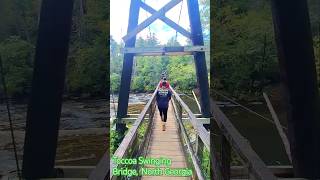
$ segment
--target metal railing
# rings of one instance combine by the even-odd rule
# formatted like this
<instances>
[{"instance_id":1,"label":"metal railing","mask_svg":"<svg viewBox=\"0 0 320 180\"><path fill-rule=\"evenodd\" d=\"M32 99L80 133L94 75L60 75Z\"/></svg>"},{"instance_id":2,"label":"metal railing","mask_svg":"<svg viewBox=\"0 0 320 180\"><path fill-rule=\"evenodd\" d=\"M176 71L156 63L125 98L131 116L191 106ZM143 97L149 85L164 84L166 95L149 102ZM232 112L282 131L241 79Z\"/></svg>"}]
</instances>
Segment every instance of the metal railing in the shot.
<instances>
[{"instance_id":1,"label":"metal railing","mask_svg":"<svg viewBox=\"0 0 320 180\"><path fill-rule=\"evenodd\" d=\"M191 162L188 162L190 167L193 167L193 172L194 179L205 180L203 179L208 179L203 172L203 169L201 165L203 151L206 150L210 153L210 135L208 131L204 128L203 124L199 121L197 119L190 109L180 97L178 93L172 88L171 89L173 96L172 103L178 125L178 130L180 135L181 141L185 143L187 147L185 150L185 154L191 156ZM192 144L192 141L188 135L188 130L185 126L183 121L187 121L191 124L191 128L195 133L196 135L194 144ZM185 111L188 117L187 120L182 118L182 112Z\"/></svg>"},{"instance_id":2,"label":"metal railing","mask_svg":"<svg viewBox=\"0 0 320 180\"><path fill-rule=\"evenodd\" d=\"M117 149L113 155L113 157L116 157L120 159L127 158L134 158L140 156L145 156L148 145L148 142L151 135L151 129L153 122L153 117L155 109L155 104L157 87L152 96L142 111L132 125L132 126L128 131ZM121 165L118 165L110 159L110 164L106 165L104 157L90 175L89 179L95 179L95 177L99 177L99 179L108 179L110 176L110 179L129 179L125 176L114 176L112 172L115 168L120 168ZM146 128L143 136L139 138L139 130L142 126L146 126L143 128ZM103 156L105 157L109 156L108 152ZM135 165L134 169L139 169ZM110 165L110 170L107 166ZM149 116L146 118L148 112Z\"/></svg>"},{"instance_id":3,"label":"metal railing","mask_svg":"<svg viewBox=\"0 0 320 180\"><path fill-rule=\"evenodd\" d=\"M213 152L214 156L220 155L218 163L212 162L213 166L216 166L212 168L220 170L222 176L217 179L230 180L231 150L232 150L240 157L241 161L247 169L249 174L248 175L250 179L265 180L275 180L277 179L274 175L256 153L252 148L248 140L241 135L232 124L226 116L220 109L212 99L210 100L211 107L211 113L213 116L213 120L210 122L215 122L215 124L219 130L219 133L221 138L220 149L220 153L213 148ZM220 145L212 144L212 147L218 147Z\"/></svg>"},{"instance_id":4,"label":"metal railing","mask_svg":"<svg viewBox=\"0 0 320 180\"><path fill-rule=\"evenodd\" d=\"M119 159L128 158L135 158L139 156L145 156L148 146L149 139L151 135L151 130L153 122L153 117L155 109L155 104L157 87L152 96L142 111L139 115L137 119L129 130L121 143L117 149L113 156L119 158ZM128 179L128 177L122 176L113 176L112 172L114 168L117 168L117 164L111 160L110 163L111 170L110 179ZM138 130L145 122L146 128L146 129L143 136L139 137ZM149 114L149 115L148 119L145 118L147 113ZM134 169L138 169L138 168L137 164L134 168Z\"/></svg>"}]
</instances>

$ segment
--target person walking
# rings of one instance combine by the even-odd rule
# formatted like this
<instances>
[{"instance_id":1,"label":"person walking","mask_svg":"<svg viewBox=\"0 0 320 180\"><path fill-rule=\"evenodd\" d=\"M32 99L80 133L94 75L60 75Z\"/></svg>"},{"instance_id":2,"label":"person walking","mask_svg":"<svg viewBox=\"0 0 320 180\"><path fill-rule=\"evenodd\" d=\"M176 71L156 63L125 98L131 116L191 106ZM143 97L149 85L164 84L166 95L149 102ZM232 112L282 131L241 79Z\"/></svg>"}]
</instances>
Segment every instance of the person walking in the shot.
<instances>
[{"instance_id":1,"label":"person walking","mask_svg":"<svg viewBox=\"0 0 320 180\"><path fill-rule=\"evenodd\" d=\"M165 87L169 89L170 84L169 81L168 82L165 76L164 79L163 77L160 83L160 86L158 87L162 88L163 85L161 84L164 82L166 82L165 86L167 86Z\"/></svg>"},{"instance_id":2,"label":"person walking","mask_svg":"<svg viewBox=\"0 0 320 180\"><path fill-rule=\"evenodd\" d=\"M168 109L169 105L169 101L171 100L171 96L172 94L169 88L169 83L168 85L167 81L161 81L160 84L156 94L156 98L157 104L161 118L162 122L162 131L165 131L166 128L167 114Z\"/></svg>"}]
</instances>

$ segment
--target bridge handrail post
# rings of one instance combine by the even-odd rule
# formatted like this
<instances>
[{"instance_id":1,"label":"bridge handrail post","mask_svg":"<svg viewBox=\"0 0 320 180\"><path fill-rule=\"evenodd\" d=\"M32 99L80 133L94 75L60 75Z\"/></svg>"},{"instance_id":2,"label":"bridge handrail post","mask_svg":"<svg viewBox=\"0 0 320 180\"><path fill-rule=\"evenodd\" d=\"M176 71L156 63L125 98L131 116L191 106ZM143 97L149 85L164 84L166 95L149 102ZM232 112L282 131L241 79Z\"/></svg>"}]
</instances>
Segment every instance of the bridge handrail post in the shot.
<instances>
[{"instance_id":1,"label":"bridge handrail post","mask_svg":"<svg viewBox=\"0 0 320 180\"><path fill-rule=\"evenodd\" d=\"M221 147L220 152L221 166L222 174L224 178L224 180L228 180L230 179L231 157L231 147L225 136L222 133L221 136Z\"/></svg>"},{"instance_id":2,"label":"bridge handrail post","mask_svg":"<svg viewBox=\"0 0 320 180\"><path fill-rule=\"evenodd\" d=\"M196 152L195 152L197 156L197 157L199 160L200 161L202 160L203 156L204 145L202 141L201 140L201 139L197 133L196 140Z\"/></svg>"}]
</instances>

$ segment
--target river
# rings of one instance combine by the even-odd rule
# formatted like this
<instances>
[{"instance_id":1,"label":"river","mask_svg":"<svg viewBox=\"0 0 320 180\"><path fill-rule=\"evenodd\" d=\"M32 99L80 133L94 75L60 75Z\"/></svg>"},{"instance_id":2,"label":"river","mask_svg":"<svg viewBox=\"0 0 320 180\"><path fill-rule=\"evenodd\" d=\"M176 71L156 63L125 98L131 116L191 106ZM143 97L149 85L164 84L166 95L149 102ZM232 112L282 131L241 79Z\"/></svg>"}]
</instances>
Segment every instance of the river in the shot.
<instances>
[{"instance_id":1,"label":"river","mask_svg":"<svg viewBox=\"0 0 320 180\"><path fill-rule=\"evenodd\" d=\"M96 165L108 147L107 138L107 99L75 99L73 100L67 100L63 102L60 122L58 144L56 158L56 165ZM0 104L0 175L3 175L15 170L16 168L11 139L10 130L6 108L5 104ZM10 108L12 116L13 126L17 147L19 163L21 168L23 153L26 120L27 104L12 103ZM44 144L39 144L39 148L46 145Z\"/></svg>"}]
</instances>

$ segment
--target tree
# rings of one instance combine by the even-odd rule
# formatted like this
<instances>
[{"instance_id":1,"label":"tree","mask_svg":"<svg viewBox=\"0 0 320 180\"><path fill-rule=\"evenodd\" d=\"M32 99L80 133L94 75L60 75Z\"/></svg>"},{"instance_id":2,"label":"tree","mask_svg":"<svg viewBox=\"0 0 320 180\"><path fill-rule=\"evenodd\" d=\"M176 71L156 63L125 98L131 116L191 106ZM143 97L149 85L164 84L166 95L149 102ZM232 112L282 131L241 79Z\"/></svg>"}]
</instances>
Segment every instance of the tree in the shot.
<instances>
[{"instance_id":1,"label":"tree","mask_svg":"<svg viewBox=\"0 0 320 180\"><path fill-rule=\"evenodd\" d=\"M33 55L34 49L32 45L16 36L13 36L0 43L0 54L2 58L4 69L4 74L7 85L8 92L10 96L22 96L28 94L30 90L30 84L32 77L32 73L33 63L28 61Z\"/></svg>"},{"instance_id":2,"label":"tree","mask_svg":"<svg viewBox=\"0 0 320 180\"><path fill-rule=\"evenodd\" d=\"M220 8L215 10L214 24L216 24L215 28L214 43L214 53L210 63L212 63L216 74L213 80L215 82L219 82L221 86L220 87L234 95L239 96L245 94L251 94L260 93L265 86L279 82L279 73L273 32L270 6L263 4L250 3L242 1L231 1L220 4Z\"/></svg>"}]
</instances>

